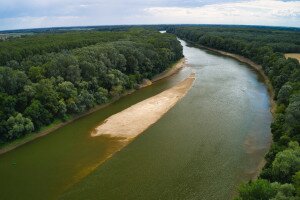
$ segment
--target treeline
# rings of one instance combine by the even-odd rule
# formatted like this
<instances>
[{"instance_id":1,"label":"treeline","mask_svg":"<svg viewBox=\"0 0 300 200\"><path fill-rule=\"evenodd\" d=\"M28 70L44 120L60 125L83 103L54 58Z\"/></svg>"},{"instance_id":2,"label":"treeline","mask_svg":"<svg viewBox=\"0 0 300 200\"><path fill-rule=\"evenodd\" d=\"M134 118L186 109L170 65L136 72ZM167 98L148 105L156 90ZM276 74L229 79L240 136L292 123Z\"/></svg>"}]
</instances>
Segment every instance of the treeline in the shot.
<instances>
[{"instance_id":1,"label":"treeline","mask_svg":"<svg viewBox=\"0 0 300 200\"><path fill-rule=\"evenodd\" d=\"M128 31L112 32L78 32L50 34L41 34L14 39L10 41L0 42L0 83L0 143L4 143L21 137L29 133L38 131L42 127L50 124L55 120L65 120L72 116L90 109L96 105L104 103L130 89L134 88L145 78L150 78L163 71L182 57L182 47L174 35L141 29L133 29Z\"/></svg>"},{"instance_id":2,"label":"treeline","mask_svg":"<svg viewBox=\"0 0 300 200\"><path fill-rule=\"evenodd\" d=\"M127 37L126 34L110 34L110 32L81 31L74 31L65 33L62 34L58 33L46 34L24 35L20 38L11 38L8 40L0 42L0 65L6 65L8 62L13 60L19 62L28 57L38 54L43 54L53 52L59 52L62 50L70 50L102 42L114 41L124 39Z\"/></svg>"},{"instance_id":3,"label":"treeline","mask_svg":"<svg viewBox=\"0 0 300 200\"><path fill-rule=\"evenodd\" d=\"M265 73L269 78L275 91L275 98L277 105L275 116L271 126L273 138L273 142L271 147L265 158L267 162L260 175L259 179L240 186L238 199L245 200L290 199L300 199L300 149L299 145L300 139L300 65L297 59L285 59L284 55L279 52L300 52L299 44L300 36L299 32L292 32L276 30L269 30L232 28L201 28L197 27L175 28L170 27L167 31L176 35L181 38L194 43L221 50L241 55L254 61L262 66Z\"/></svg>"},{"instance_id":4,"label":"treeline","mask_svg":"<svg viewBox=\"0 0 300 200\"><path fill-rule=\"evenodd\" d=\"M234 41L234 47L226 47L226 49L230 49L232 51L240 51L243 46L235 46L237 45L245 45L241 43L243 43L254 46L268 46L272 48L274 52L290 53L295 53L300 52L300 29L292 30L287 29L283 30L273 29L269 27L262 28L249 27L245 28L241 27L213 26L205 26L201 27L197 26L193 27L185 27L181 28L171 27L167 30L174 32L175 30L179 30L183 34L192 41L196 41L199 38L206 41L202 41L209 44L211 39L211 43L217 43L210 46L216 45L216 47L225 48L224 39L230 39Z\"/></svg>"}]
</instances>

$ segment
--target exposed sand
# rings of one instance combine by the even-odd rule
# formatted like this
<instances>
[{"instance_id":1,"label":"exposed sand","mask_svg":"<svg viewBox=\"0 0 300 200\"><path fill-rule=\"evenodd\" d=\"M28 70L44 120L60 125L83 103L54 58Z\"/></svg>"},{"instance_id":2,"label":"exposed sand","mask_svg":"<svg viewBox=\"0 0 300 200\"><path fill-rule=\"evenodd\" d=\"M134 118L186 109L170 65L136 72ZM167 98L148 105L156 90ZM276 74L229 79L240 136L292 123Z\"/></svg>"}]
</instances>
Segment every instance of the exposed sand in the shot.
<instances>
[{"instance_id":1,"label":"exposed sand","mask_svg":"<svg viewBox=\"0 0 300 200\"><path fill-rule=\"evenodd\" d=\"M169 110L183 97L184 97L191 87L195 79L195 74L191 74L189 77L175 86L156 95L138 103L108 118L91 133L92 137L103 135L108 135L112 137L119 137L128 140L132 139L140 134L157 121Z\"/></svg>"},{"instance_id":2,"label":"exposed sand","mask_svg":"<svg viewBox=\"0 0 300 200\"><path fill-rule=\"evenodd\" d=\"M145 78L141 84L139 84L138 88L140 89L148 86L155 82L160 80L166 78L175 74L185 66L186 60L187 59L183 58L169 68L164 71L161 73L154 76L151 80Z\"/></svg>"},{"instance_id":3,"label":"exposed sand","mask_svg":"<svg viewBox=\"0 0 300 200\"><path fill-rule=\"evenodd\" d=\"M288 58L294 58L298 60L300 63L300 53L289 53L285 54L285 57Z\"/></svg>"},{"instance_id":4,"label":"exposed sand","mask_svg":"<svg viewBox=\"0 0 300 200\"><path fill-rule=\"evenodd\" d=\"M152 81L148 79L143 79L142 84L141 82L138 86L139 89L152 85Z\"/></svg>"},{"instance_id":5,"label":"exposed sand","mask_svg":"<svg viewBox=\"0 0 300 200\"><path fill-rule=\"evenodd\" d=\"M153 77L151 81L154 82L158 81L159 80L163 79L172 75L176 73L185 66L186 60L187 59L183 58L180 60L170 68L169 68L160 74L157 75Z\"/></svg>"}]
</instances>

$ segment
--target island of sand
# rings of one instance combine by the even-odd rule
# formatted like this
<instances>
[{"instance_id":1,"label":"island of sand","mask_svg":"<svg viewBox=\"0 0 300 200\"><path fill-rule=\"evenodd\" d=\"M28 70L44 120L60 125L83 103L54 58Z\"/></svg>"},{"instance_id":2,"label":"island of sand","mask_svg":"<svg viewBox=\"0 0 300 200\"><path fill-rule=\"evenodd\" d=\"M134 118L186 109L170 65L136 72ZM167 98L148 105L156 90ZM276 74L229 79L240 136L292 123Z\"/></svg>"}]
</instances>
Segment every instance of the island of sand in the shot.
<instances>
[{"instance_id":1,"label":"island of sand","mask_svg":"<svg viewBox=\"0 0 300 200\"><path fill-rule=\"evenodd\" d=\"M160 93L159 94L140 102L108 118L101 124L92 131L91 136L96 137L94 136L107 135L113 137L118 137L129 140L134 138L144 131L150 126L156 122L178 102L182 98L185 96L191 87L195 79L195 74L193 73L187 78L173 87Z\"/></svg>"}]
</instances>

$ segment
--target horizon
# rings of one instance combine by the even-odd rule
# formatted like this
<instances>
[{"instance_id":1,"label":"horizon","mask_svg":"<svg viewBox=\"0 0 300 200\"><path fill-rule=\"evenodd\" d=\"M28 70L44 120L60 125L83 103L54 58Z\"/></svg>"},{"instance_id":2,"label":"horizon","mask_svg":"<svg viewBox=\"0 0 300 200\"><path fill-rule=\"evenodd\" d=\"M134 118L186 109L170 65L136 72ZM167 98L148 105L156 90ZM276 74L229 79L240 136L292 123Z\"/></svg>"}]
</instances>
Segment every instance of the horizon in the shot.
<instances>
[{"instance_id":1,"label":"horizon","mask_svg":"<svg viewBox=\"0 0 300 200\"><path fill-rule=\"evenodd\" d=\"M173 26L171 25L178 26L224 26L243 27L255 27L274 28L282 28L295 29L299 29L300 31L300 27L292 26L285 26L267 25L263 25L251 24L247 25L243 24L109 24L105 25L94 25L74 26L67 26L39 27L28 28L14 29L0 30L0 34L11 33L34 30L53 29L70 29L75 28L73 29L80 28L91 28L108 27L112 27L125 26L123 27L130 26L137 26L135 27L144 26Z\"/></svg>"},{"instance_id":2,"label":"horizon","mask_svg":"<svg viewBox=\"0 0 300 200\"><path fill-rule=\"evenodd\" d=\"M112 2L105 0L66 0L62 1L56 0L43 0L39 1L35 0L3 0L0 10L0 31L46 28L69 27L109 26L136 25L186 24L195 25L205 24L206 25L234 25L287 27L300 28L300 1L286 0L252 0L248 1L242 0L219 0L215 1L207 0L186 0L182 1L176 0L171 1L167 0L153 0L145 2L141 2L137 0L128 0L126 4L119 0Z\"/></svg>"}]
</instances>

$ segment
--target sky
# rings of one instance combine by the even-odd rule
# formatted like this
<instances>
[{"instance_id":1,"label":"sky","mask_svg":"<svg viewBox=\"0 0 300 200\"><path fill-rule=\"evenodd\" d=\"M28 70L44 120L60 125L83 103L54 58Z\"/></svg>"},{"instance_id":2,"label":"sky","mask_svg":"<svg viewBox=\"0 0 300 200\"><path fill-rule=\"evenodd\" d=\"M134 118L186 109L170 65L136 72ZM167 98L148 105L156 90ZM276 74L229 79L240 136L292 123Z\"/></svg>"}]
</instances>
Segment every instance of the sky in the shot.
<instances>
[{"instance_id":1,"label":"sky","mask_svg":"<svg viewBox=\"0 0 300 200\"><path fill-rule=\"evenodd\" d=\"M285 26L300 27L300 0L218 0L214 1L210 0L0 0L0 30L5 30L31 28L71 26L106 25L143 24L232 24L255 25Z\"/></svg>"}]
</instances>

